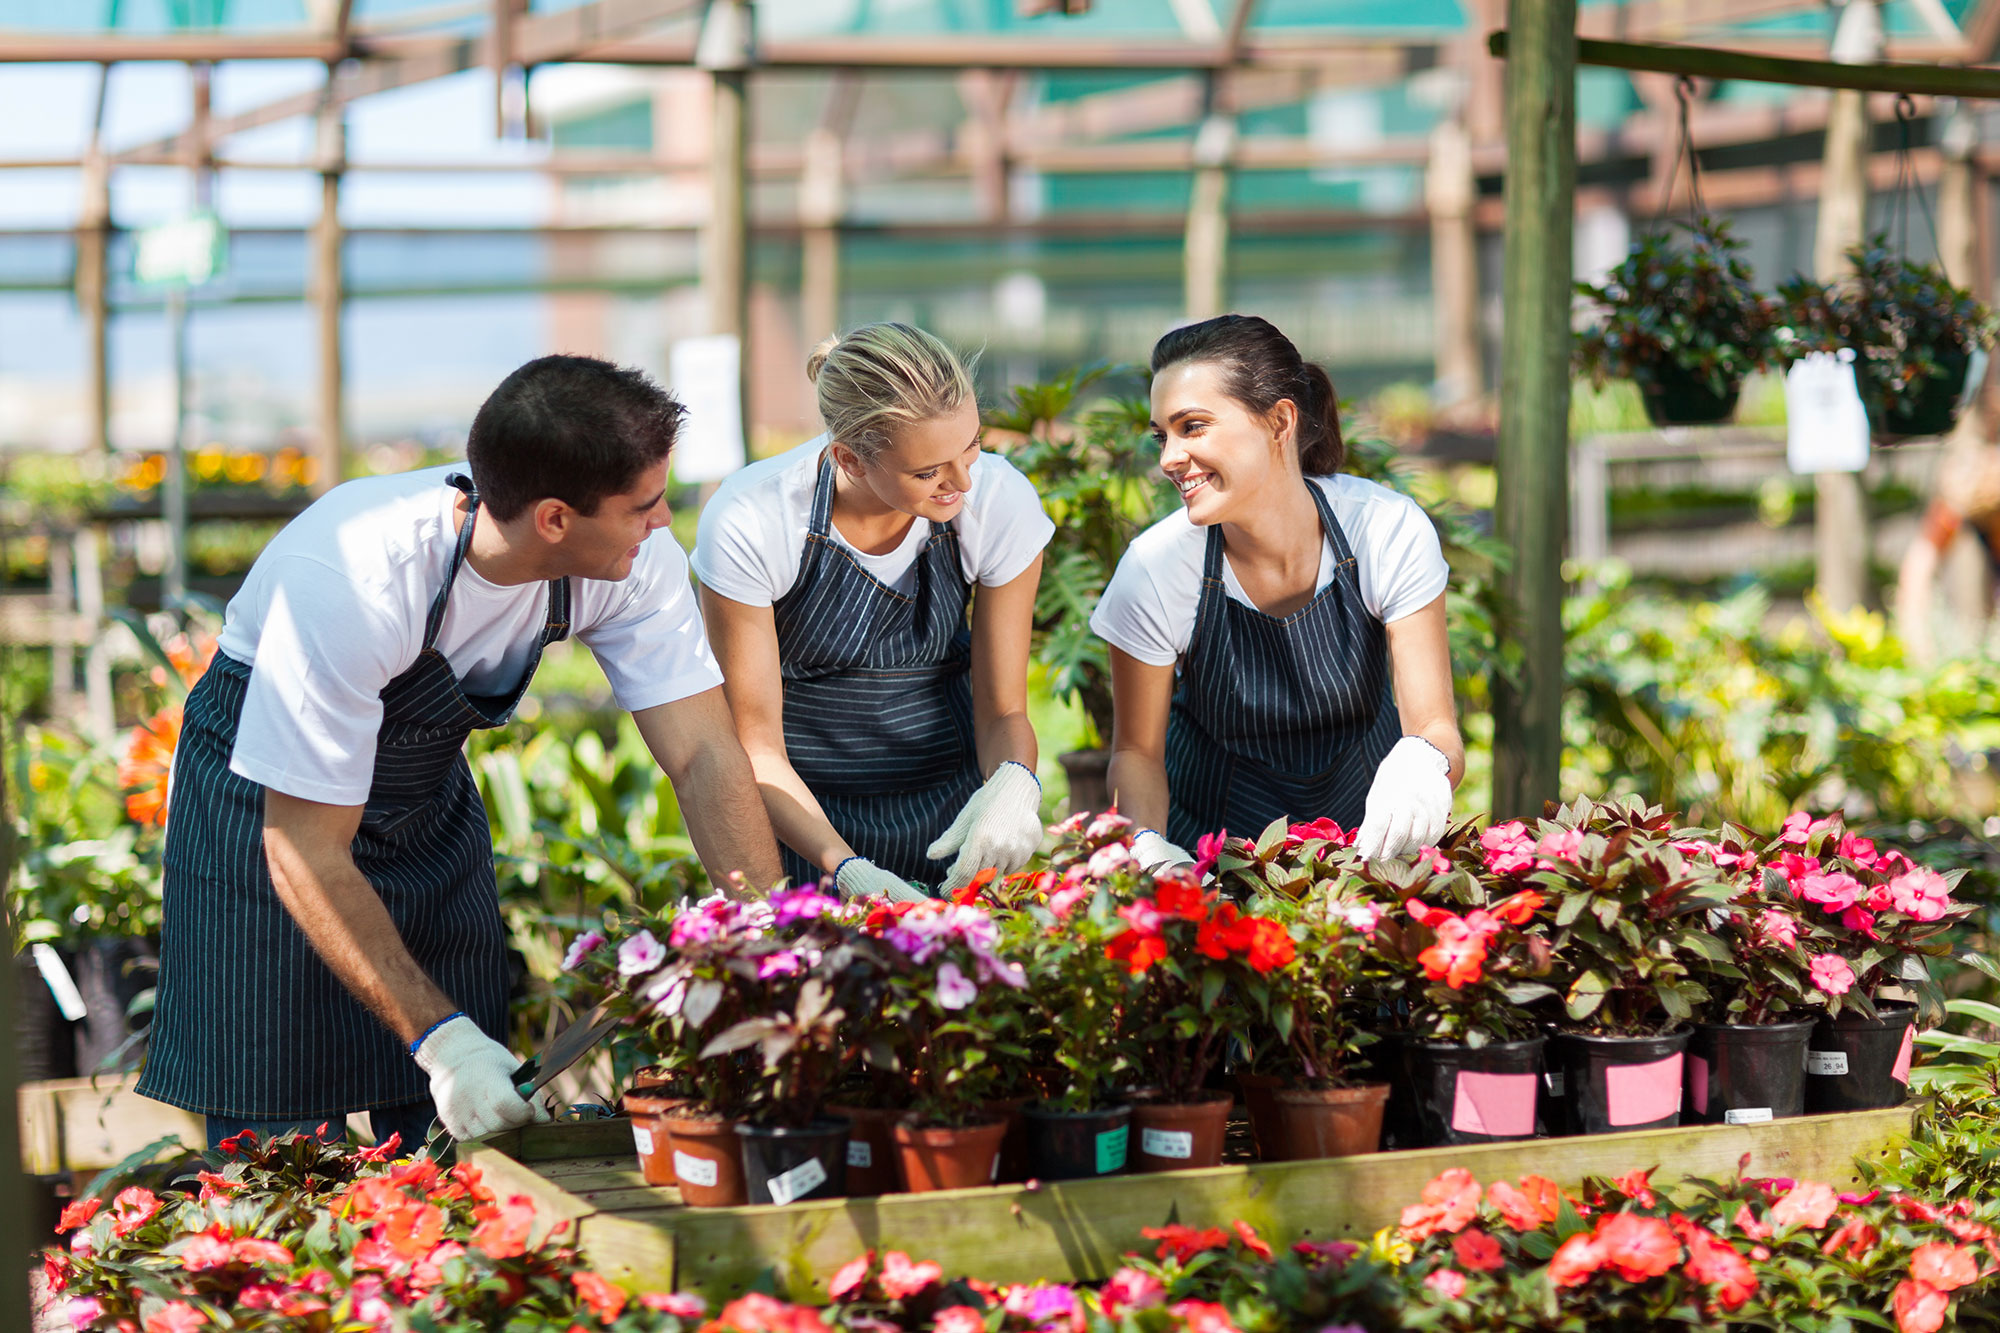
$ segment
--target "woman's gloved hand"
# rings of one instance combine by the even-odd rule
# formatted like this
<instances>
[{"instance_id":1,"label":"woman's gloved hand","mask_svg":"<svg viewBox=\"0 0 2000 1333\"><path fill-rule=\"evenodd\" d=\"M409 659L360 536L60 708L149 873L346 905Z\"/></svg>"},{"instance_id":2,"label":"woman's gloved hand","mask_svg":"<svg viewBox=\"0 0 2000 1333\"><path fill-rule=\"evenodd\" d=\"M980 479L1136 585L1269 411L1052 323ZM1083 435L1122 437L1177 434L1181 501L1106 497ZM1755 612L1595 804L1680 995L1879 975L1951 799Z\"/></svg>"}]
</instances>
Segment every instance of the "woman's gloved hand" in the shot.
<instances>
[{"instance_id":1,"label":"woman's gloved hand","mask_svg":"<svg viewBox=\"0 0 2000 1333\"><path fill-rule=\"evenodd\" d=\"M1134 856L1148 873L1176 866L1193 866L1196 858L1152 829L1142 829L1133 837L1132 848Z\"/></svg>"},{"instance_id":2,"label":"woman's gloved hand","mask_svg":"<svg viewBox=\"0 0 2000 1333\"><path fill-rule=\"evenodd\" d=\"M1012 760L1002 763L968 801L950 827L925 852L932 860L957 855L939 888L944 895L970 882L978 871L990 867L1005 875L1021 868L1040 846L1044 832L1040 816L1041 786L1035 775L1024 765Z\"/></svg>"},{"instance_id":3,"label":"woman's gloved hand","mask_svg":"<svg viewBox=\"0 0 2000 1333\"><path fill-rule=\"evenodd\" d=\"M1366 801L1364 819L1353 845L1366 858L1401 856L1437 842L1449 825L1453 795L1449 777L1449 760L1440 749L1418 736L1405 736L1387 753L1379 765Z\"/></svg>"},{"instance_id":4,"label":"woman's gloved hand","mask_svg":"<svg viewBox=\"0 0 2000 1333\"><path fill-rule=\"evenodd\" d=\"M445 1129L456 1141L481 1139L503 1130L551 1119L547 1109L519 1096L512 1077L523 1062L504 1046L486 1035L467 1015L457 1013L431 1029L411 1048L415 1061L429 1075L432 1098Z\"/></svg>"},{"instance_id":5,"label":"woman's gloved hand","mask_svg":"<svg viewBox=\"0 0 2000 1333\"><path fill-rule=\"evenodd\" d=\"M848 900L873 896L881 896L897 902L925 901L929 896L898 876L859 856L852 856L841 862L835 872L835 883L843 898Z\"/></svg>"}]
</instances>

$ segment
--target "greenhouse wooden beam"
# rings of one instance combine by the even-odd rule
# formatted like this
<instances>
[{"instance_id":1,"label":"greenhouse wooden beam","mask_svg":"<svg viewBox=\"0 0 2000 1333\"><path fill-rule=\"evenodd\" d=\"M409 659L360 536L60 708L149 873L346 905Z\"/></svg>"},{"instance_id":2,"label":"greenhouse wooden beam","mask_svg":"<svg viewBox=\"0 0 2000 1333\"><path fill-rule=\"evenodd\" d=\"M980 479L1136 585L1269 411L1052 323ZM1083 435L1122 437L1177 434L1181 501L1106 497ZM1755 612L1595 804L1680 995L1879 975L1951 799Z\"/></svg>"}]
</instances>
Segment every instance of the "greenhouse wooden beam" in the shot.
<instances>
[{"instance_id":1,"label":"greenhouse wooden beam","mask_svg":"<svg viewBox=\"0 0 2000 1333\"><path fill-rule=\"evenodd\" d=\"M1501 582L1504 606L1493 677L1495 731L1492 812L1495 819L1538 816L1546 800L1559 798L1564 657L1562 564L1567 526L1568 431L1573 208L1576 183L1576 0L1509 0L1509 27L1518 37L1506 72L1507 166L1504 184L1505 236L1496 534L1513 552Z\"/></svg>"},{"instance_id":2,"label":"greenhouse wooden beam","mask_svg":"<svg viewBox=\"0 0 2000 1333\"><path fill-rule=\"evenodd\" d=\"M1675 37L1693 31L1821 9L1825 0L1634 0L1620 5L1599 5L1579 10L1578 34L1585 38Z\"/></svg>"},{"instance_id":3,"label":"greenhouse wooden beam","mask_svg":"<svg viewBox=\"0 0 2000 1333\"><path fill-rule=\"evenodd\" d=\"M339 210L346 142L344 108L330 97L319 110L315 126L320 176L320 212L308 239L312 266L310 296L316 314L318 378L313 456L317 465L311 488L318 494L343 480L343 449L346 437L342 328L345 292L342 231ZM333 70L328 68L330 93Z\"/></svg>"},{"instance_id":4,"label":"greenhouse wooden beam","mask_svg":"<svg viewBox=\"0 0 2000 1333\"><path fill-rule=\"evenodd\" d=\"M1854 64L1785 57L1710 47L1579 39L1577 64L1709 78L1852 90L1871 93L1902 93L1986 100L2000 99L2000 69L1885 62ZM1488 50L1498 58L1509 57L1509 33L1503 30L1488 35Z\"/></svg>"}]
</instances>

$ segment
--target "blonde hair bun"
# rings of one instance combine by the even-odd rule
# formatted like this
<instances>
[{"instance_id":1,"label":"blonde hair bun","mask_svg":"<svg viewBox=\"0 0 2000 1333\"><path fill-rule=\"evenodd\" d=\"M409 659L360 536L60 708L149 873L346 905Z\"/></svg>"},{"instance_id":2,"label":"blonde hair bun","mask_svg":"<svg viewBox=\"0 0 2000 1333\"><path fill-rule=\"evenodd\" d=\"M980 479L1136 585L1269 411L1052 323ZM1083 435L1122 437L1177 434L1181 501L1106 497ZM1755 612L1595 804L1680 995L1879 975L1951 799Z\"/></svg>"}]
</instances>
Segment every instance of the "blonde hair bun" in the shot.
<instances>
[{"instance_id":1,"label":"blonde hair bun","mask_svg":"<svg viewBox=\"0 0 2000 1333\"><path fill-rule=\"evenodd\" d=\"M839 335L835 334L826 338L814 347L807 360L806 373L809 382L816 384L823 368L841 341Z\"/></svg>"},{"instance_id":2,"label":"blonde hair bun","mask_svg":"<svg viewBox=\"0 0 2000 1333\"><path fill-rule=\"evenodd\" d=\"M934 335L910 325L887 321L869 324L821 343L808 358L806 371L815 388L816 401L829 435L864 459L873 459L892 445L895 433L906 425L950 416L975 396L971 373L966 361Z\"/></svg>"}]
</instances>

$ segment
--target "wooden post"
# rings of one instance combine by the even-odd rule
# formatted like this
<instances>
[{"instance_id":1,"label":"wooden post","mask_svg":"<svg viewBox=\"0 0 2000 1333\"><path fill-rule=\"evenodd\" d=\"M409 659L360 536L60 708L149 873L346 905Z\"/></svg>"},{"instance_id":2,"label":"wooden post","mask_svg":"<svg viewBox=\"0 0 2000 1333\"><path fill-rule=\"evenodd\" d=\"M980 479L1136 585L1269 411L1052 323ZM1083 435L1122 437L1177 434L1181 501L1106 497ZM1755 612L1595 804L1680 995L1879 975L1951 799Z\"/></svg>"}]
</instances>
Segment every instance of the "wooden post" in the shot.
<instances>
[{"instance_id":1,"label":"wooden post","mask_svg":"<svg viewBox=\"0 0 2000 1333\"><path fill-rule=\"evenodd\" d=\"M1194 150L1195 166L1184 241L1184 314L1191 321L1222 314L1227 308L1228 213L1229 163L1236 135L1235 119L1217 108L1216 74L1208 74L1203 103L1208 110L1197 132Z\"/></svg>"},{"instance_id":2,"label":"wooden post","mask_svg":"<svg viewBox=\"0 0 2000 1333\"><path fill-rule=\"evenodd\" d=\"M1851 271L1846 252L1865 238L1871 130L1864 93L1842 89L1833 94L1828 116L1814 251L1814 274L1824 282L1839 279ZM1872 537L1862 473L1820 473L1815 475L1815 525L1816 591L1830 611L1844 612L1869 601L1868 574ZM1844 64L1874 63L1882 58L1884 41L1881 19L1875 0L1853 0L1840 12L1830 58Z\"/></svg>"},{"instance_id":3,"label":"wooden post","mask_svg":"<svg viewBox=\"0 0 2000 1333\"><path fill-rule=\"evenodd\" d=\"M1495 740L1492 810L1495 818L1538 815L1544 801L1560 797L1561 713L1563 696L1562 561L1566 530L1572 245L1576 161L1575 104L1576 0L1510 0L1506 106L1504 325L1496 514L1497 536L1512 548L1513 561L1500 586L1507 607L1499 647L1499 662L1518 661L1518 682L1496 665L1493 685Z\"/></svg>"},{"instance_id":4,"label":"wooden post","mask_svg":"<svg viewBox=\"0 0 2000 1333\"><path fill-rule=\"evenodd\" d=\"M1485 388L1480 318L1480 288L1476 228L1472 213L1476 190L1471 137L1462 117L1453 114L1440 121L1431 134L1425 196L1430 219L1435 361L1435 394L1439 407L1448 409L1479 400Z\"/></svg>"},{"instance_id":5,"label":"wooden post","mask_svg":"<svg viewBox=\"0 0 2000 1333\"><path fill-rule=\"evenodd\" d=\"M845 211L845 139L860 96L860 76L837 71L830 80L827 102L818 124L808 133L799 188L799 210L801 226L801 324L805 343L813 345L838 330L841 252L839 226Z\"/></svg>"},{"instance_id":6,"label":"wooden post","mask_svg":"<svg viewBox=\"0 0 2000 1333\"><path fill-rule=\"evenodd\" d=\"M344 108L332 95L333 67L328 67L328 97L317 114L316 128L321 187L321 209L312 231L312 293L318 333L318 386L311 490L319 494L342 481L345 437L342 319L344 303L343 232L338 211L345 160Z\"/></svg>"},{"instance_id":7,"label":"wooden post","mask_svg":"<svg viewBox=\"0 0 2000 1333\"><path fill-rule=\"evenodd\" d=\"M111 399L108 348L109 315L108 296L108 246L110 227L110 158L95 139L84 161L82 201L76 244L75 296L86 326L88 449L109 453Z\"/></svg>"},{"instance_id":8,"label":"wooden post","mask_svg":"<svg viewBox=\"0 0 2000 1333\"><path fill-rule=\"evenodd\" d=\"M710 162L711 207L702 255L702 281L707 300L710 334L732 334L739 339L739 393L746 442L753 426L747 392L750 357L748 342L747 99L748 70L752 59L753 12L749 0L711 0L697 45L696 63L711 72L713 82Z\"/></svg>"},{"instance_id":9,"label":"wooden post","mask_svg":"<svg viewBox=\"0 0 2000 1333\"><path fill-rule=\"evenodd\" d=\"M1969 108L1955 100L1937 107L1942 165L1937 194L1938 259L1953 283L1966 287L1982 300L1990 300L1991 284L1981 239L1979 198L1988 187L1978 163L1979 117ZM1956 651L1977 652L1984 643L1992 602L1992 583L1989 562L1978 538L1963 529L1943 555L1940 572ZM1950 461L1973 457L1994 447L1988 415L1981 409L1983 394L1974 398L1975 407L1964 413L1945 443L1939 476Z\"/></svg>"}]
</instances>

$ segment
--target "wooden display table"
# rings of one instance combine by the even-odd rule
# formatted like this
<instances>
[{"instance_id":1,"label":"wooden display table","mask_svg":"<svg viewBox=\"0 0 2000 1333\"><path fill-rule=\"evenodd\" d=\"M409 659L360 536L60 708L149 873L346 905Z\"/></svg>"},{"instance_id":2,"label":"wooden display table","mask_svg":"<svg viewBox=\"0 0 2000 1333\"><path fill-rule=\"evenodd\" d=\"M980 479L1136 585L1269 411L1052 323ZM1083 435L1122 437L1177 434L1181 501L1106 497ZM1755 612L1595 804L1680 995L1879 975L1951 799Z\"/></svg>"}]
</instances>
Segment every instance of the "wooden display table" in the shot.
<instances>
[{"instance_id":1,"label":"wooden display table","mask_svg":"<svg viewBox=\"0 0 2000 1333\"><path fill-rule=\"evenodd\" d=\"M774 1272L780 1292L795 1300L824 1300L826 1280L864 1249L899 1249L942 1264L948 1276L971 1275L993 1282L1102 1279L1127 1251L1152 1248L1139 1231L1173 1221L1208 1227L1243 1218L1276 1244L1303 1239L1362 1239L1397 1219L1429 1180L1448 1167L1465 1166L1483 1183L1536 1172L1572 1188L1585 1176L1611 1176L1656 1165L1656 1187L1691 1178L1731 1179L1746 1153L1752 1175L1810 1178L1844 1188L1858 1182L1854 1159L1883 1157L1909 1132L1912 1110L1906 1107L1739 1126L1709 1126L1384 1153L1350 1158L1236 1166L1070 1182L722 1209L688 1209L675 1189L646 1186L638 1173L629 1120L535 1126L460 1147L461 1159L477 1163L498 1195L529 1194L547 1225L568 1219L582 1252L609 1275L643 1289L697 1291L715 1302L740 1294L766 1268Z\"/></svg>"}]
</instances>

